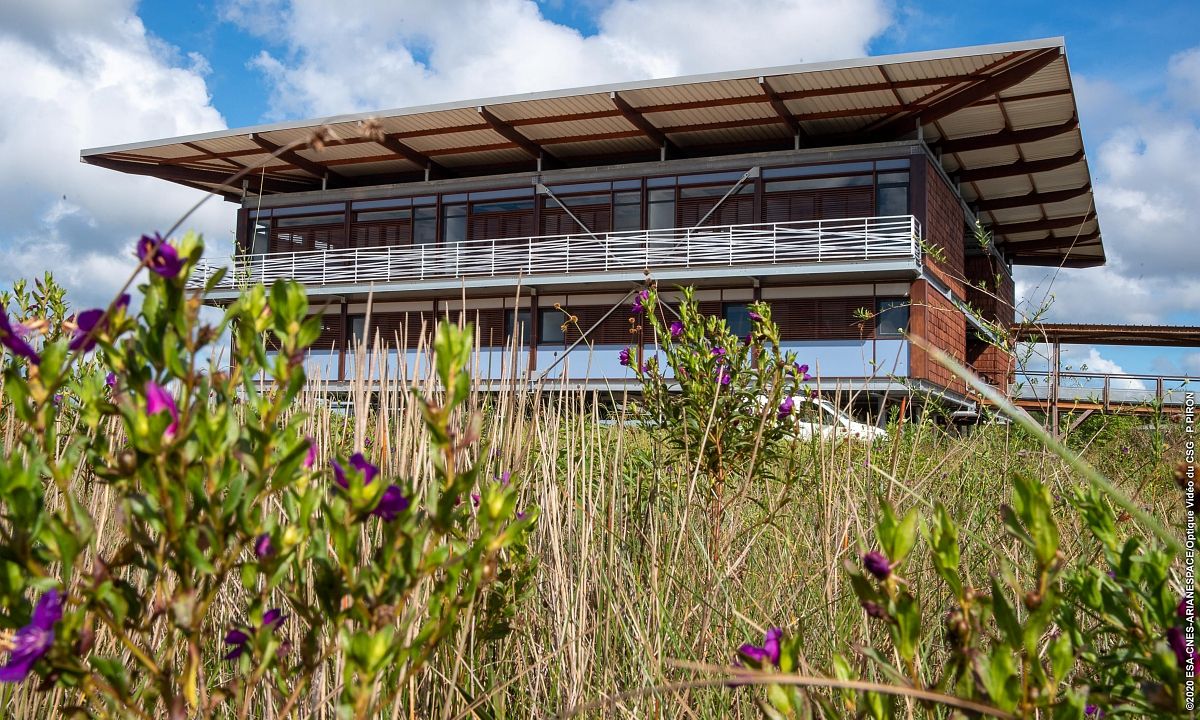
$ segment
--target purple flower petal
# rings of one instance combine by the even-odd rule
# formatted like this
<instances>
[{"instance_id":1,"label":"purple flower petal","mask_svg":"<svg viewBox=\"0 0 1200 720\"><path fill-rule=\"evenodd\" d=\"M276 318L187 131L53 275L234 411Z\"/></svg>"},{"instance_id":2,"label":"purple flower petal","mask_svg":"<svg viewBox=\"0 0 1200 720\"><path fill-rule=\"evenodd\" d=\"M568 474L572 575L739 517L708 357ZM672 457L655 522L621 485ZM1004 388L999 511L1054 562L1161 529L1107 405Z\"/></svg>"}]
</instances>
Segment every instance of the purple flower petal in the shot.
<instances>
[{"instance_id":1,"label":"purple flower petal","mask_svg":"<svg viewBox=\"0 0 1200 720\"><path fill-rule=\"evenodd\" d=\"M769 659L766 649L748 643L742 645L738 648L738 652L744 657L749 660L762 664Z\"/></svg>"},{"instance_id":2,"label":"purple flower petal","mask_svg":"<svg viewBox=\"0 0 1200 720\"><path fill-rule=\"evenodd\" d=\"M264 533L257 537L255 543L255 554L260 559L266 559L274 554L274 549L269 534Z\"/></svg>"},{"instance_id":3,"label":"purple flower petal","mask_svg":"<svg viewBox=\"0 0 1200 720\"><path fill-rule=\"evenodd\" d=\"M276 608L265 612L263 616L262 627L266 628L277 629L287 617L280 609Z\"/></svg>"},{"instance_id":4,"label":"purple flower petal","mask_svg":"<svg viewBox=\"0 0 1200 720\"><path fill-rule=\"evenodd\" d=\"M684 329L683 323L679 321L675 321L670 324L669 329L670 335L673 339L677 339L682 336Z\"/></svg>"},{"instance_id":5,"label":"purple flower petal","mask_svg":"<svg viewBox=\"0 0 1200 720\"><path fill-rule=\"evenodd\" d=\"M778 419L782 420L790 416L794 409L794 401L793 397L789 396L779 405L778 412Z\"/></svg>"},{"instance_id":6,"label":"purple flower petal","mask_svg":"<svg viewBox=\"0 0 1200 720\"><path fill-rule=\"evenodd\" d=\"M308 449L303 465L305 469L310 469L315 465L317 458L316 444L311 436L306 438L308 445Z\"/></svg>"},{"instance_id":7,"label":"purple flower petal","mask_svg":"<svg viewBox=\"0 0 1200 720\"><path fill-rule=\"evenodd\" d=\"M32 614L31 622L17 631L13 637L8 663L0 668L0 682L18 682L23 680L30 674L33 665L47 653L53 645L55 637L54 627L62 616L62 599L56 589L51 589L41 596Z\"/></svg>"},{"instance_id":8,"label":"purple flower petal","mask_svg":"<svg viewBox=\"0 0 1200 720\"><path fill-rule=\"evenodd\" d=\"M765 635L763 649L771 663L778 667L780 663L781 654L780 641L783 635L783 631L779 628L770 628Z\"/></svg>"},{"instance_id":9,"label":"purple flower petal","mask_svg":"<svg viewBox=\"0 0 1200 720\"><path fill-rule=\"evenodd\" d=\"M104 309L97 308L84 311L78 314L75 321L77 327L74 336L68 346L71 351L81 351L86 352L95 347L96 341L94 330L103 320L105 313Z\"/></svg>"},{"instance_id":10,"label":"purple flower petal","mask_svg":"<svg viewBox=\"0 0 1200 720\"><path fill-rule=\"evenodd\" d=\"M148 415L152 416L164 411L168 412L173 422L164 430L164 438L170 438L178 431L179 413L173 397L161 386L152 381L147 383L145 390L146 398L146 411Z\"/></svg>"},{"instance_id":11,"label":"purple flower petal","mask_svg":"<svg viewBox=\"0 0 1200 720\"><path fill-rule=\"evenodd\" d=\"M156 232L153 237L146 235L142 236L137 245L137 255L139 260L146 264L151 271L165 278L174 278L178 276L183 267L183 260L179 257L178 252L172 245L165 240Z\"/></svg>"},{"instance_id":12,"label":"purple flower petal","mask_svg":"<svg viewBox=\"0 0 1200 720\"><path fill-rule=\"evenodd\" d=\"M401 489L396 485L390 485L384 492L372 514L381 518L386 522L390 522L409 507L409 500L403 496Z\"/></svg>"},{"instance_id":13,"label":"purple flower petal","mask_svg":"<svg viewBox=\"0 0 1200 720\"><path fill-rule=\"evenodd\" d=\"M106 377L106 385L110 388L115 388L118 380L117 375L113 372L109 372Z\"/></svg>"},{"instance_id":14,"label":"purple flower petal","mask_svg":"<svg viewBox=\"0 0 1200 720\"><path fill-rule=\"evenodd\" d=\"M618 352L619 365L627 367L631 365L631 349L627 347Z\"/></svg>"},{"instance_id":15,"label":"purple flower petal","mask_svg":"<svg viewBox=\"0 0 1200 720\"><path fill-rule=\"evenodd\" d=\"M14 328L6 314L0 314L0 344L9 349L13 354L24 357L32 363L36 365L40 363L40 357L23 336L23 328L18 324Z\"/></svg>"},{"instance_id":16,"label":"purple flower petal","mask_svg":"<svg viewBox=\"0 0 1200 720\"><path fill-rule=\"evenodd\" d=\"M355 453L350 459L350 464L363 475L364 485L369 485L374 479L379 472L379 467L370 463L361 453Z\"/></svg>"},{"instance_id":17,"label":"purple flower petal","mask_svg":"<svg viewBox=\"0 0 1200 720\"><path fill-rule=\"evenodd\" d=\"M892 567L888 559L882 552L876 551L872 551L865 554L862 559L864 566L868 572L879 580L885 580L891 575Z\"/></svg>"}]
</instances>

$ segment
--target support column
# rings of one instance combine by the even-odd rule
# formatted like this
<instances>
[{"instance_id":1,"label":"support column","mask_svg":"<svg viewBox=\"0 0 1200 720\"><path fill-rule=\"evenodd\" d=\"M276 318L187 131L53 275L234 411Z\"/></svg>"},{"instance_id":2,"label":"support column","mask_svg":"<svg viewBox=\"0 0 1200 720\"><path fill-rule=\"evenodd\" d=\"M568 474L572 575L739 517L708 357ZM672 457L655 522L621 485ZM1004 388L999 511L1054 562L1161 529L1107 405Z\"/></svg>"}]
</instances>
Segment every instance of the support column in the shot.
<instances>
[{"instance_id":1,"label":"support column","mask_svg":"<svg viewBox=\"0 0 1200 720\"><path fill-rule=\"evenodd\" d=\"M339 350L338 369L338 380L343 382L346 378L346 361L348 352L350 335L350 329L348 323L348 304L343 300L340 305L340 322L342 330Z\"/></svg>"},{"instance_id":2,"label":"support column","mask_svg":"<svg viewBox=\"0 0 1200 720\"><path fill-rule=\"evenodd\" d=\"M1060 343L1056 339L1051 345L1051 363L1049 397L1049 403L1051 418L1051 434L1057 439L1059 435L1059 405L1060 363Z\"/></svg>"}]
</instances>

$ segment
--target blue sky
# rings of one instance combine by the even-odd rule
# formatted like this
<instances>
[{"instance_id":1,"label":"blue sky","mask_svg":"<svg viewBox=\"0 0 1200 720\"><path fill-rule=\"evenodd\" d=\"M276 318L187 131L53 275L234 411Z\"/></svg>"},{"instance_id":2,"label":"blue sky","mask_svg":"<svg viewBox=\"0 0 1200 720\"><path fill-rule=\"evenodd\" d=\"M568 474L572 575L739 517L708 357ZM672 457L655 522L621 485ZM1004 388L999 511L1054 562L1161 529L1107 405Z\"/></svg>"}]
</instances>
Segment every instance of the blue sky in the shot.
<instances>
[{"instance_id":1,"label":"blue sky","mask_svg":"<svg viewBox=\"0 0 1200 720\"><path fill-rule=\"evenodd\" d=\"M1049 316L1062 321L1200 323L1200 243L1193 242L1190 216L1200 196L1200 2L906 2L894 0L448 0L361 0L339 3L314 0L43 0L12 5L0 19L0 62L27 69L0 88L0 105L23 110L0 114L0 218L0 283L37 273L49 263L77 297L89 300L119 283L129 240L168 209L188 205L192 192L150 179L120 176L77 165L78 149L286 119L640 78L981 44L1062 35L1066 40L1110 263L1101 270L1063 271L1050 283L1044 270L1020 272L1019 288L1028 298L1054 294ZM1200 350L1078 348L1065 361L1132 372L1200 372ZM209 203L193 220L208 236L229 237L233 209L226 203Z\"/></svg>"}]
</instances>

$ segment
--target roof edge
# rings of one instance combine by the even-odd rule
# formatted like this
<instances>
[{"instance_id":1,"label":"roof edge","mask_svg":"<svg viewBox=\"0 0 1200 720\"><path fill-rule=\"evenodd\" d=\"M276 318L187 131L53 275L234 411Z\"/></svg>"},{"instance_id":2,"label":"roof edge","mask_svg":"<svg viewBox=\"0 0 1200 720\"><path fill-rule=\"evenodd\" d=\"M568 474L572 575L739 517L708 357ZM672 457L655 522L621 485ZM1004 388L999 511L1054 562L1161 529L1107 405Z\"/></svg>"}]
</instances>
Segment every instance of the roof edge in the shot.
<instances>
[{"instance_id":1,"label":"roof edge","mask_svg":"<svg viewBox=\"0 0 1200 720\"><path fill-rule=\"evenodd\" d=\"M195 142L241 134L270 132L357 121L380 116L392 117L440 111L465 109L489 105L501 105L516 102L645 89L660 87L809 72L816 72L944 59L983 54L1015 52L1039 49L1060 48L1065 56L1065 39L1062 35L1039 39L913 52L728 71L568 88L552 90L346 114L241 127L116 145L87 148L80 151L80 160L86 163L89 156L146 149L174 143Z\"/></svg>"}]
</instances>

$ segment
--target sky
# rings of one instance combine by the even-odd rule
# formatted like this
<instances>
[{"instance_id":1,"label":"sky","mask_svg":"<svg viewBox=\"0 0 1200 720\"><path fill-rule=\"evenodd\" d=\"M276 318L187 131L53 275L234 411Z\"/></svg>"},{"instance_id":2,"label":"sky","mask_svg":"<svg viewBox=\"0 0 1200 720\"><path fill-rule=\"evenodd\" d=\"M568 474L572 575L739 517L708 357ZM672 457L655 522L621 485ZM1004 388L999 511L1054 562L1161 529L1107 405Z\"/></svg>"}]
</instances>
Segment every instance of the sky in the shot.
<instances>
[{"instance_id":1,"label":"sky","mask_svg":"<svg viewBox=\"0 0 1200 720\"><path fill-rule=\"evenodd\" d=\"M98 305L121 285L135 264L129 249L141 232L166 229L200 194L156 179L127 176L78 163L80 149L284 120L628 80L1065 36L1109 263L1086 270L1018 269L1019 311L1065 322L1200 324L1200 249L1189 218L1200 201L1200 4L1190 0L1129 2L818 0L359 0L0 0L0 66L8 69L0 94L0 288L51 269L78 305ZM1063 352L1065 366L1111 372L1200 375L1200 349L1070 347ZM232 240L234 205L214 198L187 223L224 251Z\"/></svg>"}]
</instances>

